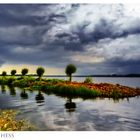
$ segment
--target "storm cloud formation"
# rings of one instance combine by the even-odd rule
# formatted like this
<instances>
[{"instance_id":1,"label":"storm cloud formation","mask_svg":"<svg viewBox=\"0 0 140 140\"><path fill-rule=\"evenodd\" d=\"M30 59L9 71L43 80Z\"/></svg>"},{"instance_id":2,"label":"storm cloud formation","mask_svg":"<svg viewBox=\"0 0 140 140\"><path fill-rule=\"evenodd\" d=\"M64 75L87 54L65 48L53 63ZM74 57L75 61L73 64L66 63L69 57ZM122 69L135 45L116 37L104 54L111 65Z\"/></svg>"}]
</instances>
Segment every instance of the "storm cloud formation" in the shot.
<instances>
[{"instance_id":1,"label":"storm cloud formation","mask_svg":"<svg viewBox=\"0 0 140 140\"><path fill-rule=\"evenodd\" d=\"M74 63L78 68L78 74L108 74L117 73L121 74L128 73L139 73L140 71L140 24L140 5L105 4L26 4L19 5L17 4L1 4L0 7L0 66L4 64L30 64L43 65L47 67L59 67L63 68L69 63Z\"/></svg>"}]
</instances>

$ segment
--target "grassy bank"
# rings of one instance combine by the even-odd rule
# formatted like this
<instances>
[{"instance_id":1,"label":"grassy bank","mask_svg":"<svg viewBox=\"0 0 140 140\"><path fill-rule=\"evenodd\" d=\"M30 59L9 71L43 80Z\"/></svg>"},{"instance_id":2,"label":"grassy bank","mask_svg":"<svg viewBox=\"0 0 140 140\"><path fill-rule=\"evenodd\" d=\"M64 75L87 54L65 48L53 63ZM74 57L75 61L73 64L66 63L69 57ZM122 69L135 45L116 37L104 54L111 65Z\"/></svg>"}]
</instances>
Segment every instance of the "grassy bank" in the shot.
<instances>
[{"instance_id":1,"label":"grassy bank","mask_svg":"<svg viewBox=\"0 0 140 140\"><path fill-rule=\"evenodd\" d=\"M60 84L54 85L48 84L50 85L45 86L47 85L41 86L41 90L45 92L52 92L58 95L73 97L89 98L94 98L99 96L100 94L100 92L98 91L89 89L83 86L76 87L67 85Z\"/></svg>"},{"instance_id":2,"label":"grassy bank","mask_svg":"<svg viewBox=\"0 0 140 140\"><path fill-rule=\"evenodd\" d=\"M40 90L49 93L53 93L62 96L88 98L102 97L115 98L115 99L119 98L130 97L139 96L140 94L140 89L137 88L137 89L120 85L117 84L115 85L107 83L94 84L94 83L75 82L69 82L64 80L54 79L43 79L35 78L27 76L17 78L8 76L10 77L1 77L0 80L0 84L3 85L11 85L16 87L27 88L33 90Z\"/></svg>"}]
</instances>

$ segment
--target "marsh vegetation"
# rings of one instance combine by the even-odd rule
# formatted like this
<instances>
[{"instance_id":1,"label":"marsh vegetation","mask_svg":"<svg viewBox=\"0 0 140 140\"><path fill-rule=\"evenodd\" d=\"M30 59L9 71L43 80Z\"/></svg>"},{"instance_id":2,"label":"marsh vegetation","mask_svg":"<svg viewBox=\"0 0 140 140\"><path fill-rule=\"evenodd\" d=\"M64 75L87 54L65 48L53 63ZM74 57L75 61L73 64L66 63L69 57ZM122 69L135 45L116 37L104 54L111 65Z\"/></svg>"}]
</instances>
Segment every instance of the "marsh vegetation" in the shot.
<instances>
[{"instance_id":1,"label":"marsh vegetation","mask_svg":"<svg viewBox=\"0 0 140 140\"><path fill-rule=\"evenodd\" d=\"M27 130L25 131L33 130L34 128L28 121L24 119L18 120L16 119L17 111L13 110L0 110L0 131L23 131Z\"/></svg>"}]
</instances>

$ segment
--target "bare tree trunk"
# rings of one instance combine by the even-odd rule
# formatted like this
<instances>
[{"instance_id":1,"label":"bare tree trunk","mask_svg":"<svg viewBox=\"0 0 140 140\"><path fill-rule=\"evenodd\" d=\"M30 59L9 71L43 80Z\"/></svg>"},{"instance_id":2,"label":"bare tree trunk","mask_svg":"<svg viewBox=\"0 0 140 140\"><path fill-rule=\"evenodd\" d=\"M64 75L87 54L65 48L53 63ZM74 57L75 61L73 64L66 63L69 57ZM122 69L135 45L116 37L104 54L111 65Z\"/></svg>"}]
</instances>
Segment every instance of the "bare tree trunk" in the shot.
<instances>
[{"instance_id":1,"label":"bare tree trunk","mask_svg":"<svg viewBox=\"0 0 140 140\"><path fill-rule=\"evenodd\" d=\"M70 79L69 79L71 83L72 78L72 75L70 75Z\"/></svg>"}]
</instances>

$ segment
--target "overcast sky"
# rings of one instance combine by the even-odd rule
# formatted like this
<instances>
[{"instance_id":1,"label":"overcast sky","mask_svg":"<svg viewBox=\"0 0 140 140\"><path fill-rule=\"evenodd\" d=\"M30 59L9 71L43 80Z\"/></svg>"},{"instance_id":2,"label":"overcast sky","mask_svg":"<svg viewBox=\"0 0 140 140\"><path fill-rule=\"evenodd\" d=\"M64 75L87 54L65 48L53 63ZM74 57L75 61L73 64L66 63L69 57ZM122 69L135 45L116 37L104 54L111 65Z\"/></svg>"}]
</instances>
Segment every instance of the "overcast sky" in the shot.
<instances>
[{"instance_id":1,"label":"overcast sky","mask_svg":"<svg viewBox=\"0 0 140 140\"><path fill-rule=\"evenodd\" d=\"M2 5L1 3L0 8L0 71L5 70L10 70L14 68L28 67L32 72L38 66L43 66L47 69L46 74L64 74L64 69L67 64L72 63L77 66L77 74L110 74L117 73L121 74L128 73L140 73L140 5L135 5L129 4L125 5L119 4L67 4L47 5L49 4L39 5Z\"/></svg>"}]
</instances>

